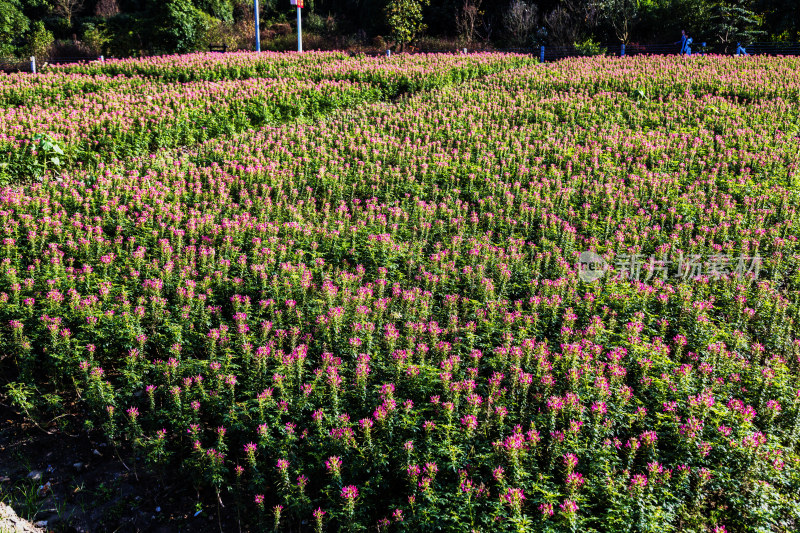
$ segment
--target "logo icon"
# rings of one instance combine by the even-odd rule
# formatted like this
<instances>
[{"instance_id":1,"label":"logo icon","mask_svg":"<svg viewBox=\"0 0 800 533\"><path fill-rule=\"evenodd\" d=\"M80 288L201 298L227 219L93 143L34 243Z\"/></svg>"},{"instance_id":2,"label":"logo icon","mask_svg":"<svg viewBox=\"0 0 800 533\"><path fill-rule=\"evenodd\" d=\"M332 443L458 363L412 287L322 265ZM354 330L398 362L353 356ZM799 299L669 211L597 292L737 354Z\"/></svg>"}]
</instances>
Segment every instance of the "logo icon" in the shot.
<instances>
[{"instance_id":1,"label":"logo icon","mask_svg":"<svg viewBox=\"0 0 800 533\"><path fill-rule=\"evenodd\" d=\"M579 277L583 282L590 283L600 279L604 276L607 269L606 261L601 256L594 252L589 251L585 251L580 254L579 261Z\"/></svg>"}]
</instances>

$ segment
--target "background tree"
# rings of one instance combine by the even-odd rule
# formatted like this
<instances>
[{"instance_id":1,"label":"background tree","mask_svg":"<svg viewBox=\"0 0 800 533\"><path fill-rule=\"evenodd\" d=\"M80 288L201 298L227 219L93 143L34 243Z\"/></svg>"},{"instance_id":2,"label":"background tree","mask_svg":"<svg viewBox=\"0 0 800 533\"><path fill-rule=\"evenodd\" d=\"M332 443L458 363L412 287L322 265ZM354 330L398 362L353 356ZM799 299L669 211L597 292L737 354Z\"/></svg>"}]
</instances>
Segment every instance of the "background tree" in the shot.
<instances>
[{"instance_id":1,"label":"background tree","mask_svg":"<svg viewBox=\"0 0 800 533\"><path fill-rule=\"evenodd\" d=\"M775 40L784 41L796 41L800 40L800 3L796 0L756 0L754 8L757 13L761 14L763 21L763 27L772 35Z\"/></svg>"},{"instance_id":2,"label":"background tree","mask_svg":"<svg viewBox=\"0 0 800 533\"><path fill-rule=\"evenodd\" d=\"M308 41L341 48L372 43L391 43L391 34L398 49L403 49L424 30L430 38L444 40L431 46L455 46L483 40L498 47L532 45L537 21L548 29L550 44L563 45L609 43L616 38L625 43L672 43L684 28L699 42L705 41L730 54L737 41L769 40L794 43L800 40L800 0L435 0L313 0L306 0L307 30L317 37ZM158 51L164 53L202 49L206 43L227 44L231 48L252 48L253 25L252 0L0 0L0 54L26 54L32 40L31 23L38 20L56 37L53 54L76 55L79 49L102 50L119 57ZM263 32L262 39L266 47L271 39L278 49L292 42L282 31L294 22L294 12L287 0L260 0ZM81 37L80 42L72 41L75 34Z\"/></svg>"},{"instance_id":3,"label":"background tree","mask_svg":"<svg viewBox=\"0 0 800 533\"><path fill-rule=\"evenodd\" d=\"M401 52L405 50L406 45L410 43L420 33L427 28L423 22L423 7L429 4L429 0L391 0L386 9L387 23L391 31L392 38L399 47Z\"/></svg>"},{"instance_id":4,"label":"background tree","mask_svg":"<svg viewBox=\"0 0 800 533\"><path fill-rule=\"evenodd\" d=\"M201 0L195 2L197 8L217 19L218 19L227 23L233 22L234 4L229 0ZM310 13L313 4L307 0L306 4ZM250 5L252 8L252 3Z\"/></svg>"},{"instance_id":5,"label":"background tree","mask_svg":"<svg viewBox=\"0 0 800 533\"><path fill-rule=\"evenodd\" d=\"M616 36L623 44L627 44L630 38L633 25L638 16L639 8L639 0L595 0L594 5L603 20L607 21L613 29Z\"/></svg>"},{"instance_id":6,"label":"background tree","mask_svg":"<svg viewBox=\"0 0 800 533\"><path fill-rule=\"evenodd\" d=\"M722 52L726 54L736 49L736 43L740 42L746 45L755 40L758 36L762 36L766 33L758 29L759 21L755 12L749 9L746 2L739 0L732 2L717 2L713 10L713 30L722 48Z\"/></svg>"},{"instance_id":7,"label":"background tree","mask_svg":"<svg viewBox=\"0 0 800 533\"><path fill-rule=\"evenodd\" d=\"M545 24L549 30L550 39L553 44L561 46L571 45L577 40L580 29L578 22L572 14L562 6L559 5L547 14L544 18Z\"/></svg>"},{"instance_id":8,"label":"background tree","mask_svg":"<svg viewBox=\"0 0 800 533\"><path fill-rule=\"evenodd\" d=\"M466 43L472 43L475 38L477 29L484 14L481 8L483 0L463 0L463 3L457 11L455 19L457 31L460 38Z\"/></svg>"},{"instance_id":9,"label":"background tree","mask_svg":"<svg viewBox=\"0 0 800 533\"><path fill-rule=\"evenodd\" d=\"M202 38L209 25L209 16L194 6L191 0L168 0L165 4L163 11L163 20L158 33L159 40L156 44L160 47L182 53L198 50L205 47Z\"/></svg>"},{"instance_id":10,"label":"background tree","mask_svg":"<svg viewBox=\"0 0 800 533\"><path fill-rule=\"evenodd\" d=\"M29 21L22 12L20 4L17 0L0 0L0 56L12 56L16 54L20 36L26 32L29 26Z\"/></svg>"},{"instance_id":11,"label":"background tree","mask_svg":"<svg viewBox=\"0 0 800 533\"><path fill-rule=\"evenodd\" d=\"M503 16L503 22L512 43L521 46L527 46L531 44L532 40L531 38L537 26L537 21L538 9L536 5L522 0L513 0Z\"/></svg>"},{"instance_id":12,"label":"background tree","mask_svg":"<svg viewBox=\"0 0 800 533\"><path fill-rule=\"evenodd\" d=\"M557 45L568 46L591 37L590 33L597 25L599 13L595 3L589 0L563 0L544 17L544 22L549 31L552 43Z\"/></svg>"},{"instance_id":13,"label":"background tree","mask_svg":"<svg viewBox=\"0 0 800 533\"><path fill-rule=\"evenodd\" d=\"M27 53L33 56L40 60L46 58L49 54L54 41L53 33L46 29L45 24L41 21L34 21L31 26L31 30L28 36L27 43Z\"/></svg>"},{"instance_id":14,"label":"background tree","mask_svg":"<svg viewBox=\"0 0 800 533\"><path fill-rule=\"evenodd\" d=\"M115 16L120 13L120 9L117 0L99 0L95 7L95 15L102 18L107 18Z\"/></svg>"},{"instance_id":15,"label":"background tree","mask_svg":"<svg viewBox=\"0 0 800 533\"><path fill-rule=\"evenodd\" d=\"M83 8L84 0L54 0L54 9L57 14L65 19L68 26L72 27L72 17Z\"/></svg>"}]
</instances>

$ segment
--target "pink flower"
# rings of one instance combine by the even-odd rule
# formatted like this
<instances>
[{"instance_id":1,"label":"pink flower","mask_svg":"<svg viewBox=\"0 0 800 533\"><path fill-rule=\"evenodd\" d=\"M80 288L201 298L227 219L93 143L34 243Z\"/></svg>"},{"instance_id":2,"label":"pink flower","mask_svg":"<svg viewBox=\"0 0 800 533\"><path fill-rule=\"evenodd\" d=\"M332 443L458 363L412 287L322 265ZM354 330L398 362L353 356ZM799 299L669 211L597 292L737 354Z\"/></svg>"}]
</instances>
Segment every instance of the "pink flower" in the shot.
<instances>
[{"instance_id":1,"label":"pink flower","mask_svg":"<svg viewBox=\"0 0 800 533\"><path fill-rule=\"evenodd\" d=\"M469 430L473 430L477 428L478 422L477 417L473 415L466 415L461 418L461 422L464 427Z\"/></svg>"},{"instance_id":2,"label":"pink flower","mask_svg":"<svg viewBox=\"0 0 800 533\"><path fill-rule=\"evenodd\" d=\"M436 463L434 462L428 462L425 466L425 471L429 476L433 477L438 471L438 467Z\"/></svg>"},{"instance_id":3,"label":"pink flower","mask_svg":"<svg viewBox=\"0 0 800 533\"><path fill-rule=\"evenodd\" d=\"M579 509L577 504L574 500L566 499L560 506L561 511L565 516L570 517L574 515Z\"/></svg>"},{"instance_id":4,"label":"pink flower","mask_svg":"<svg viewBox=\"0 0 800 533\"><path fill-rule=\"evenodd\" d=\"M499 482L503 480L504 478L504 471L503 467L499 466L493 470L493 476L495 480Z\"/></svg>"},{"instance_id":5,"label":"pink flower","mask_svg":"<svg viewBox=\"0 0 800 533\"><path fill-rule=\"evenodd\" d=\"M646 487L648 483L648 479L646 475L640 474L636 474L631 478L630 485L630 491L638 491Z\"/></svg>"},{"instance_id":6,"label":"pink flower","mask_svg":"<svg viewBox=\"0 0 800 533\"><path fill-rule=\"evenodd\" d=\"M359 494L357 487L353 485L349 485L342 488L340 494L341 497L346 500L353 500L357 498Z\"/></svg>"},{"instance_id":7,"label":"pink flower","mask_svg":"<svg viewBox=\"0 0 800 533\"><path fill-rule=\"evenodd\" d=\"M335 476L339 475L342 462L340 456L331 456L326 462L326 467L331 474Z\"/></svg>"},{"instance_id":8,"label":"pink flower","mask_svg":"<svg viewBox=\"0 0 800 533\"><path fill-rule=\"evenodd\" d=\"M501 499L508 505L516 512L520 510L522 503L526 498L525 498L523 489L519 488L508 488L505 494L501 495Z\"/></svg>"},{"instance_id":9,"label":"pink flower","mask_svg":"<svg viewBox=\"0 0 800 533\"><path fill-rule=\"evenodd\" d=\"M576 455L571 453L563 455L563 460L568 472L572 472L572 470L576 467L578 463L578 459Z\"/></svg>"},{"instance_id":10,"label":"pink flower","mask_svg":"<svg viewBox=\"0 0 800 533\"><path fill-rule=\"evenodd\" d=\"M569 474L566 478L566 483L569 488L574 491L578 489L585 484L585 480L582 475L583 474L573 472Z\"/></svg>"}]
</instances>

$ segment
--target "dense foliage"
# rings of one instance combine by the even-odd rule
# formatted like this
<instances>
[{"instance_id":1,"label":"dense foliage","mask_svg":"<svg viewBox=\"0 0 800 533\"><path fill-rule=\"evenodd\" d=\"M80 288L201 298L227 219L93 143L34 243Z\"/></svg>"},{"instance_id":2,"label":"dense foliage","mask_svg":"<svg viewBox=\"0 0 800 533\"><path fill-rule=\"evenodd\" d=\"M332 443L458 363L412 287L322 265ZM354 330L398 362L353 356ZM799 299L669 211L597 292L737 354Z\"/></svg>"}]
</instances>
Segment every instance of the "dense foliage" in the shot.
<instances>
[{"instance_id":1,"label":"dense foliage","mask_svg":"<svg viewBox=\"0 0 800 533\"><path fill-rule=\"evenodd\" d=\"M800 40L800 5L794 0L507 0L492 2L479 0L309 0L303 10L307 49L379 48L393 47L400 50L412 42L430 50L457 45L507 47L530 46L537 42L535 34L542 29L549 35L548 44L569 46L585 43L670 43L677 40L682 28L717 52L732 53L738 42ZM212 45L252 51L254 44L253 0L0 0L0 56L75 57L108 56L123 57L206 50ZM293 50L296 44L294 11L288 0L260 0L262 43L266 50Z\"/></svg>"},{"instance_id":2,"label":"dense foliage","mask_svg":"<svg viewBox=\"0 0 800 533\"><path fill-rule=\"evenodd\" d=\"M454 58L439 56L396 56L392 58L355 59L339 53L320 53L301 55L239 53L222 55L209 53L190 56L178 56L55 67L35 78L24 74L0 75L0 107L5 108L0 120L0 181L40 177L50 167L63 170L76 165L91 165L149 153L156 150L194 144L209 139L233 134L267 124L278 124L297 119L311 120L337 109L437 88L490 74L511 67L532 64L535 60L527 56L479 54ZM188 83L173 84L172 79Z\"/></svg>"},{"instance_id":3,"label":"dense foliage","mask_svg":"<svg viewBox=\"0 0 800 533\"><path fill-rule=\"evenodd\" d=\"M5 113L21 112L20 94L40 95L26 110L42 119L23 123L13 135L50 135L64 146L84 142L86 130L49 114L64 101L86 109L89 124L101 102L131 98L134 117L148 112L135 99L152 98L167 112L154 114L153 131L191 131L182 118L220 94L203 113L216 119L220 137L189 145L98 162L87 158L41 169L42 181L5 187L0 195L0 369L5 393L32 417L72 406L124 453L157 472L180 468L195 486L240 509L249 529L355 531L375 528L403 531L797 531L800 516L800 343L796 326L800 317L799 62L792 59L697 57L571 60L548 65L514 65L514 56L481 56L495 73L456 84L443 82L393 102L370 102L376 82L315 74L338 71L336 57L292 56L292 101L309 106L321 86L334 101L315 122L272 123L238 135L238 92L273 107L273 89L287 90L285 78L171 82L184 63L221 77L251 63L247 56L232 56L228 69L204 55L122 62L126 77L60 72L0 84ZM465 59L453 56L379 63L345 61L346 68L393 83L399 71L414 80L427 60L431 79L445 80ZM130 146L153 133L114 118L109 142ZM601 256L609 271L591 284L582 275L580 253L589 249ZM58 145L40 136L41 151L58 160Z\"/></svg>"}]
</instances>

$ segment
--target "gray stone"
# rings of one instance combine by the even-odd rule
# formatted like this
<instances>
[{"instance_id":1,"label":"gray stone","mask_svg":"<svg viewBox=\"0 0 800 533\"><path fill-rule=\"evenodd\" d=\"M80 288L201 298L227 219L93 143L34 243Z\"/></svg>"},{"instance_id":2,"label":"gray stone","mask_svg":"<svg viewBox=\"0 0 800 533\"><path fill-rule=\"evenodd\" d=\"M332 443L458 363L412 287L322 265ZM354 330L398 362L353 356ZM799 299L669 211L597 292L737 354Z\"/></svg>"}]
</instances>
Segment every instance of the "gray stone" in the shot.
<instances>
[{"instance_id":1,"label":"gray stone","mask_svg":"<svg viewBox=\"0 0 800 533\"><path fill-rule=\"evenodd\" d=\"M7 531L15 533L41 533L43 529L40 529L33 524L19 517L12 508L0 501L0 531Z\"/></svg>"}]
</instances>

